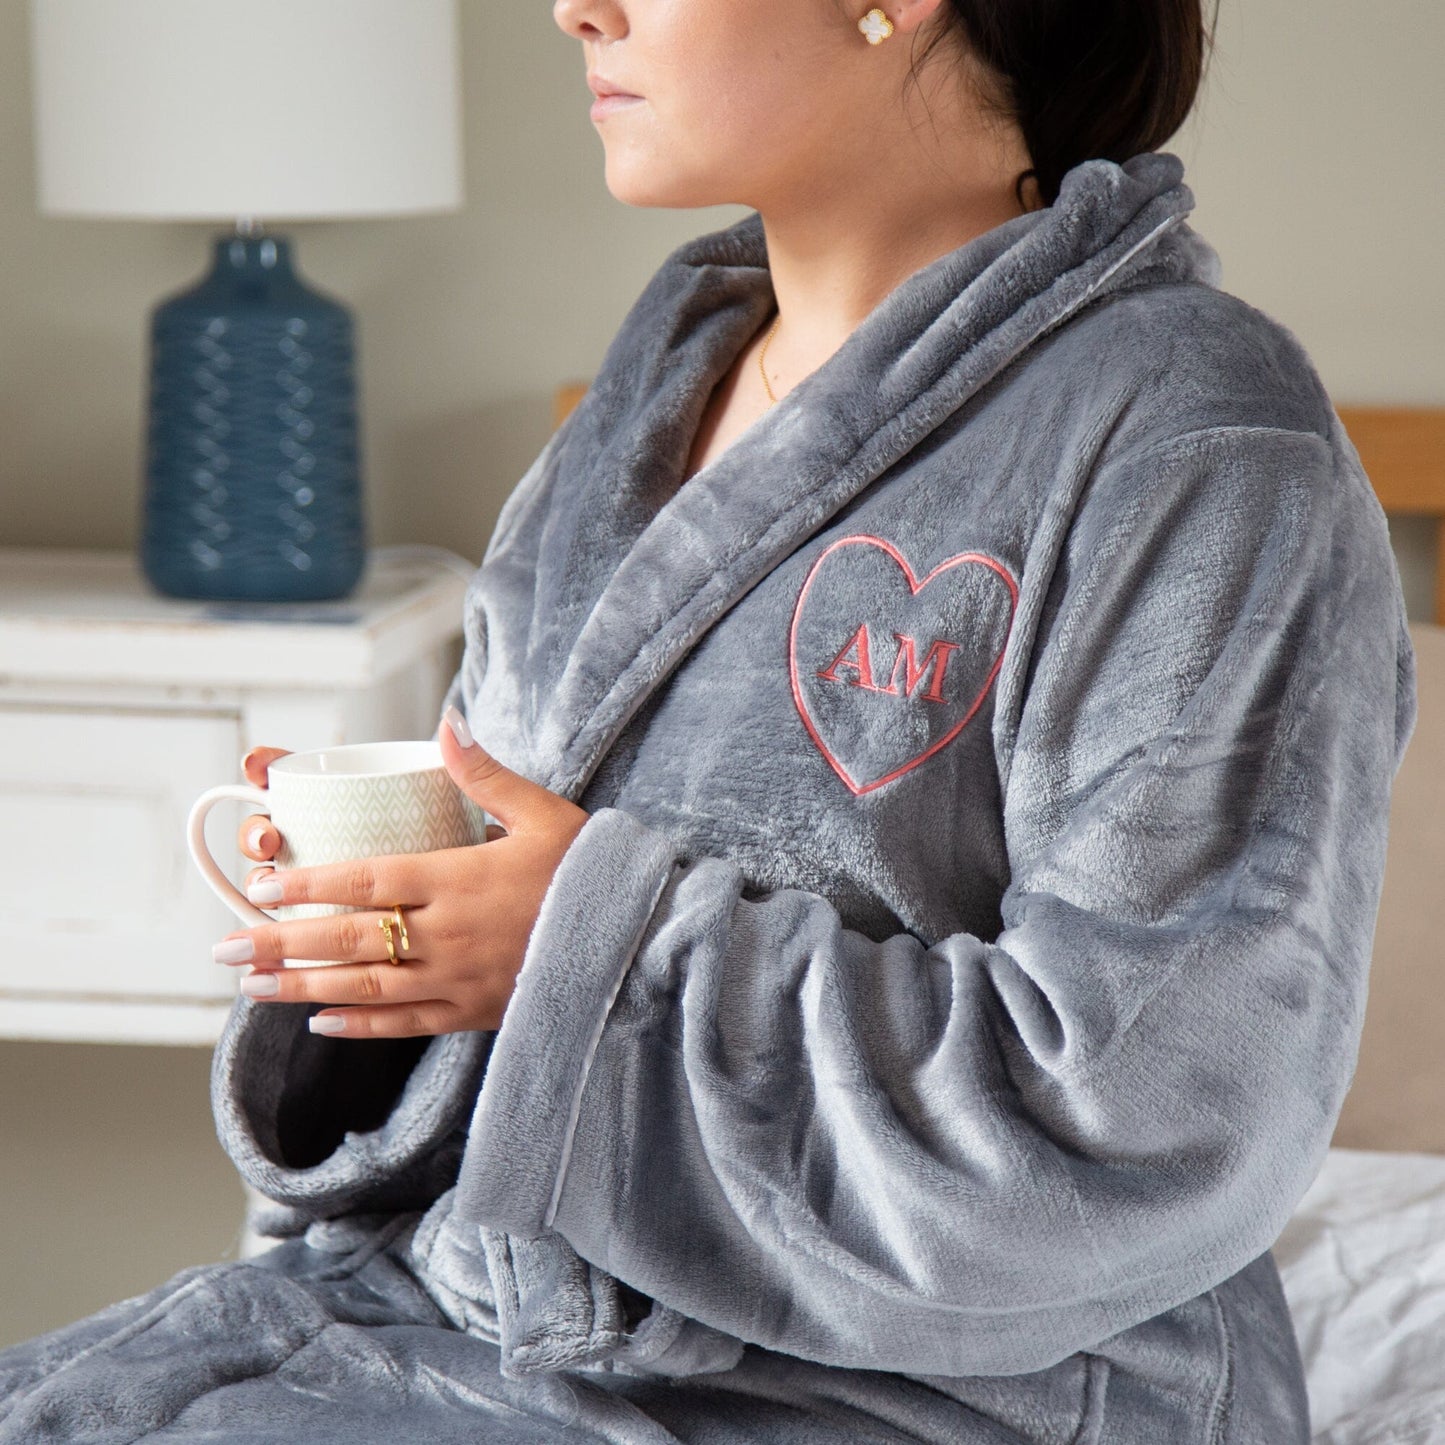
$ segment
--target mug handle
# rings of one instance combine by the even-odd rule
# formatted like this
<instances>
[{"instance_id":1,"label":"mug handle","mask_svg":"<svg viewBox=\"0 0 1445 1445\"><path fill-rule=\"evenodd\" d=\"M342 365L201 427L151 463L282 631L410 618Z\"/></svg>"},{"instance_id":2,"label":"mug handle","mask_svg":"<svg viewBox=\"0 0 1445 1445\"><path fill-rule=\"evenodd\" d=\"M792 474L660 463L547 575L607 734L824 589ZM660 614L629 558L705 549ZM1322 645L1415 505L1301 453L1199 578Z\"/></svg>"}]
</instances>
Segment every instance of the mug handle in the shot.
<instances>
[{"instance_id":1,"label":"mug handle","mask_svg":"<svg viewBox=\"0 0 1445 1445\"><path fill-rule=\"evenodd\" d=\"M191 857L208 884L221 900L248 926L270 924L276 920L250 903L218 866L208 848L205 836L205 821L212 807L218 802L232 800L250 804L257 811L270 815L270 801L265 790L246 785L223 785L211 789L201 795L192 806L187 823L187 840Z\"/></svg>"}]
</instances>

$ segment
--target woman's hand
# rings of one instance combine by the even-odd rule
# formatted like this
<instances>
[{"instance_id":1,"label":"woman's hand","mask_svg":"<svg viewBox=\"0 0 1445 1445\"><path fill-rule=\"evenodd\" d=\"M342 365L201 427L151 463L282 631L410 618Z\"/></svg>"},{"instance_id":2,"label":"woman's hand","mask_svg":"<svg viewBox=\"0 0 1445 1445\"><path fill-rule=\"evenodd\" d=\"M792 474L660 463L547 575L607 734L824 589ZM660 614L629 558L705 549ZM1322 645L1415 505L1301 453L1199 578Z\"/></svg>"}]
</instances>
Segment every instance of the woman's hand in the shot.
<instances>
[{"instance_id":1,"label":"woman's hand","mask_svg":"<svg viewBox=\"0 0 1445 1445\"><path fill-rule=\"evenodd\" d=\"M361 905L365 911L264 925L231 933L216 948L217 962L254 964L240 989L262 1001L348 1005L314 1015L312 1031L352 1038L399 1037L500 1028L544 896L563 857L589 816L582 808L505 768L473 741L460 714L451 708L439 733L443 761L460 789L502 823L502 834L481 845L304 868L259 869L248 880L248 896L262 907L309 903ZM256 814L242 825L242 850L255 859L274 857L281 839L268 820ZM409 940L398 965L389 963L379 921L395 904L403 909ZM247 779L264 784L265 768L281 750L255 749L244 762ZM316 968L283 968L284 958L341 961Z\"/></svg>"},{"instance_id":2,"label":"woman's hand","mask_svg":"<svg viewBox=\"0 0 1445 1445\"><path fill-rule=\"evenodd\" d=\"M241 824L238 835L238 848L244 855L258 862L267 863L275 857L281 846L281 836L266 815L249 815ZM268 767L275 760L288 754L288 750L262 746L252 749L242 760L243 773L247 782L260 789L268 788ZM249 874L245 881L248 889L259 875L259 869Z\"/></svg>"}]
</instances>

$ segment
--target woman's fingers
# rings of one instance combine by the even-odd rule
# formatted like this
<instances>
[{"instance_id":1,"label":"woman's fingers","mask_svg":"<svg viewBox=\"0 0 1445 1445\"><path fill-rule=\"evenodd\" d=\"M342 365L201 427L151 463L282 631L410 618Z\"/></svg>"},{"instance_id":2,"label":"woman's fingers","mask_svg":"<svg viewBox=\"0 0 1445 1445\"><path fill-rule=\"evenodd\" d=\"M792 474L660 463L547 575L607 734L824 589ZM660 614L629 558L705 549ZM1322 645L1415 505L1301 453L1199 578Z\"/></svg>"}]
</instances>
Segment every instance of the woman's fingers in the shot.
<instances>
[{"instance_id":1,"label":"woman's fingers","mask_svg":"<svg viewBox=\"0 0 1445 1445\"><path fill-rule=\"evenodd\" d=\"M421 973L383 964L353 964L314 968L260 968L240 979L240 990L249 997L281 1003L309 1002L336 1005L370 1005L420 1002L428 999L436 988Z\"/></svg>"},{"instance_id":2,"label":"woman's fingers","mask_svg":"<svg viewBox=\"0 0 1445 1445\"><path fill-rule=\"evenodd\" d=\"M272 867L266 866L250 870L245 877L242 885L243 891L249 895L252 888L255 884L275 877L276 870Z\"/></svg>"},{"instance_id":3,"label":"woman's fingers","mask_svg":"<svg viewBox=\"0 0 1445 1445\"><path fill-rule=\"evenodd\" d=\"M247 857L258 862L269 862L275 857L280 847L282 837L266 815L252 814L244 820L238 832L238 849Z\"/></svg>"},{"instance_id":4,"label":"woman's fingers","mask_svg":"<svg viewBox=\"0 0 1445 1445\"><path fill-rule=\"evenodd\" d=\"M238 832L238 848L244 855L258 862L269 862L280 849L281 836L268 817L257 814L245 818ZM287 749L259 746L246 753L242 760L242 770L247 781L253 786L263 788L268 786L267 767L276 759L287 755Z\"/></svg>"},{"instance_id":5,"label":"woman's fingers","mask_svg":"<svg viewBox=\"0 0 1445 1445\"><path fill-rule=\"evenodd\" d=\"M250 896L250 901L262 907L308 904L339 904L386 911L396 905L411 907L411 901L434 896L437 890L428 854L397 854L301 868L288 868L266 875L266 881L277 886L267 891L267 897Z\"/></svg>"},{"instance_id":6,"label":"woman's fingers","mask_svg":"<svg viewBox=\"0 0 1445 1445\"><path fill-rule=\"evenodd\" d=\"M258 746L250 750L242 759L243 774L248 782L257 787L266 787L268 782L266 770L273 761L288 754L289 750L263 746Z\"/></svg>"},{"instance_id":7,"label":"woman's fingers","mask_svg":"<svg viewBox=\"0 0 1445 1445\"><path fill-rule=\"evenodd\" d=\"M318 1013L309 1020L309 1027L314 1033L348 1038L394 1038L441 1034L474 1027L460 1007L444 1000L429 999L418 1001Z\"/></svg>"},{"instance_id":8,"label":"woman's fingers","mask_svg":"<svg viewBox=\"0 0 1445 1445\"><path fill-rule=\"evenodd\" d=\"M285 958L322 962L376 962L389 959L380 922L382 918L392 919L390 913L380 914L368 911L261 925L226 937L213 950L217 963L278 963ZM406 913L409 948L402 949L393 920L393 934L399 957L414 959L422 953L414 913Z\"/></svg>"}]
</instances>

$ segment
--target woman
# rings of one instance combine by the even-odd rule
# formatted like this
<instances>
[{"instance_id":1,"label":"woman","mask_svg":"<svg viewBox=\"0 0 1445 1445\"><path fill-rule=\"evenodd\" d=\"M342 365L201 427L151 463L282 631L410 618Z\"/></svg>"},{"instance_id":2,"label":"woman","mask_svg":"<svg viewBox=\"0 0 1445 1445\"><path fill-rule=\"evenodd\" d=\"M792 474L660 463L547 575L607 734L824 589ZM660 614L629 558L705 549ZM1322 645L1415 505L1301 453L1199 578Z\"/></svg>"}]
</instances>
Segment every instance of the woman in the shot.
<instances>
[{"instance_id":1,"label":"woman","mask_svg":"<svg viewBox=\"0 0 1445 1445\"><path fill-rule=\"evenodd\" d=\"M1353 1065L1383 864L1389 785L1414 719L1413 660L1383 517L1309 362L1284 330L1221 291L1176 160L1156 153L1192 103L1205 44L1197 0L900 0L866 13L826 0L555 0L556 21L582 45L593 90L633 93L594 107L612 193L627 205L748 204L756 214L677 249L634 305L590 390L511 497L467 598L467 650L440 736L449 769L506 830L481 848L252 877L257 902L360 902L368 914L235 932L217 955L252 967L215 1059L214 1102L224 1145L270 1206L256 1223L285 1241L253 1260L207 1266L0 1356L0 1440L1030 1442L1306 1442L1302 1369L1269 1247L1319 1166ZM402 968L389 965L376 919L398 902L410 927ZM280 840L253 818L246 849L264 862ZM283 955L343 963L281 972Z\"/></svg>"}]
</instances>

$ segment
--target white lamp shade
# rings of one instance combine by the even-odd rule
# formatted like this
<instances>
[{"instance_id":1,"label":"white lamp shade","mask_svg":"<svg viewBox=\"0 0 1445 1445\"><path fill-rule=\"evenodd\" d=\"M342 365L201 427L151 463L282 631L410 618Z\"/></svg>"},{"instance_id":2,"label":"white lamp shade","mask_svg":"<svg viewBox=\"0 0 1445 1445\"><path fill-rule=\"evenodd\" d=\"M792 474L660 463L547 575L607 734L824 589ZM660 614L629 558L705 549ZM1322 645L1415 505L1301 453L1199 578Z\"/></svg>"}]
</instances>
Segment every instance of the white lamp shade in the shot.
<instances>
[{"instance_id":1,"label":"white lamp shade","mask_svg":"<svg viewBox=\"0 0 1445 1445\"><path fill-rule=\"evenodd\" d=\"M163 220L320 219L456 210L463 203L461 93L456 0L31 0L38 208L44 214Z\"/></svg>"}]
</instances>

